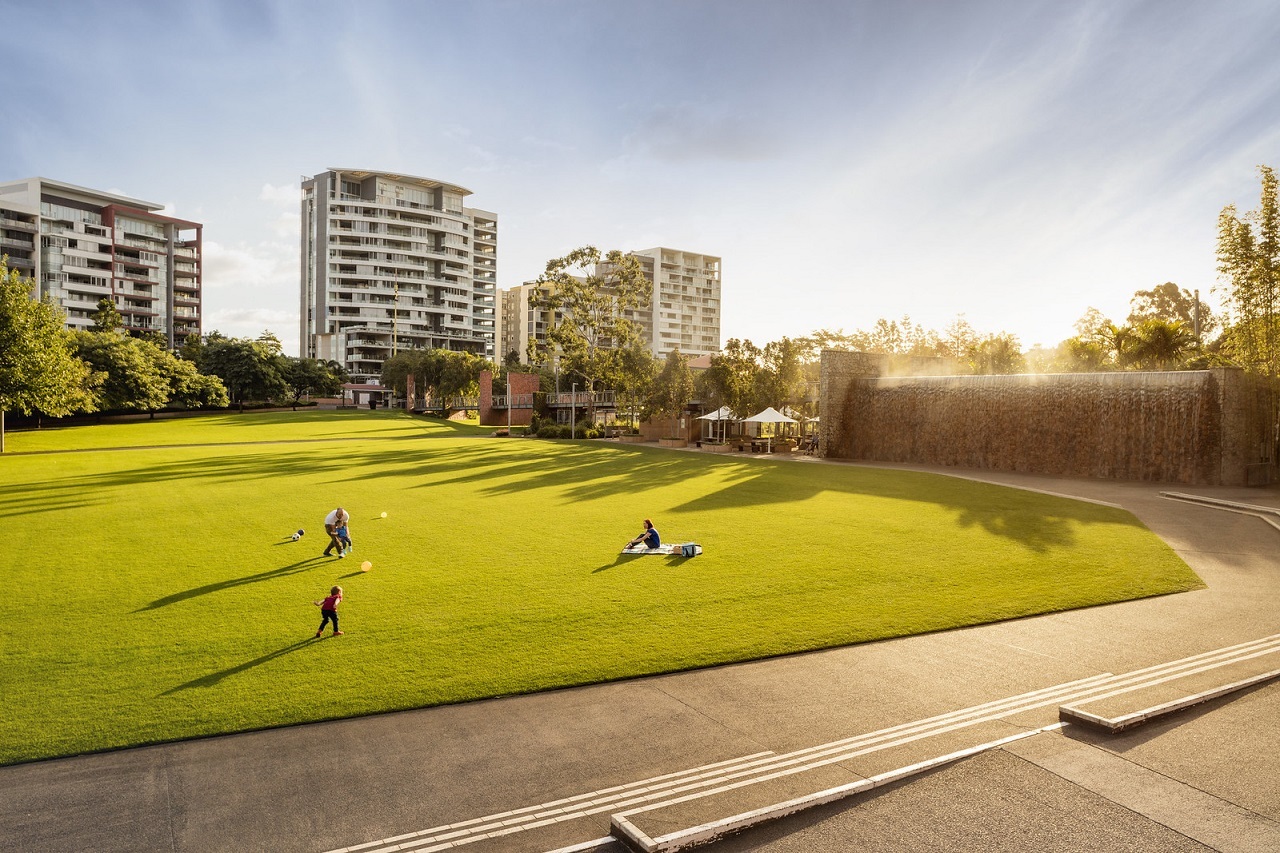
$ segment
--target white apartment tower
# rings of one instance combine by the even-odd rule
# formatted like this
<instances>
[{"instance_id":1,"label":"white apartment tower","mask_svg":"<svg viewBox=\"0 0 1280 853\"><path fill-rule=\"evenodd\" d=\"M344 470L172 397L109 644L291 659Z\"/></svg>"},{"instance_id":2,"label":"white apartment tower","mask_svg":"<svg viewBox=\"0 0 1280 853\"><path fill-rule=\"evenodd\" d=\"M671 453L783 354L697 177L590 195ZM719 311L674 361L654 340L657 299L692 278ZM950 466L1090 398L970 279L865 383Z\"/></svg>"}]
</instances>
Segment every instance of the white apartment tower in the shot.
<instances>
[{"instance_id":1,"label":"white apartment tower","mask_svg":"<svg viewBox=\"0 0 1280 853\"><path fill-rule=\"evenodd\" d=\"M300 355L343 363L355 382L377 382L384 359L410 349L445 348L494 357L497 232L497 214L463 207L463 199L472 193L460 186L425 178L369 170L331 169L302 181L301 310Z\"/></svg>"},{"instance_id":2,"label":"white apartment tower","mask_svg":"<svg viewBox=\"0 0 1280 853\"><path fill-rule=\"evenodd\" d=\"M718 353L720 349L721 257L667 248L654 248L629 253L640 261L642 271L651 285L651 300L648 308L627 311L625 315L640 327L640 338L655 357L661 360L678 348L682 354L693 357ZM527 348L530 340L542 342L551 323L558 322L559 317L531 308L529 299L538 286L531 281L500 292L499 360L514 350L522 363L528 363Z\"/></svg>"},{"instance_id":3,"label":"white apartment tower","mask_svg":"<svg viewBox=\"0 0 1280 853\"><path fill-rule=\"evenodd\" d=\"M639 258L645 275L652 284L652 299L649 308L635 313L635 318L643 330L642 334L655 358L663 359L675 349L690 357L720 352L721 257L668 248L653 248L629 253Z\"/></svg>"},{"instance_id":4,"label":"white apartment tower","mask_svg":"<svg viewBox=\"0 0 1280 853\"><path fill-rule=\"evenodd\" d=\"M34 297L50 296L65 313L68 329L91 328L93 315L103 297L112 300L122 317L127 332L160 332L170 349L181 345L190 334L201 335L202 224L160 215L163 205L38 177L0 184L0 254L8 254L10 266L35 279Z\"/></svg>"}]
</instances>

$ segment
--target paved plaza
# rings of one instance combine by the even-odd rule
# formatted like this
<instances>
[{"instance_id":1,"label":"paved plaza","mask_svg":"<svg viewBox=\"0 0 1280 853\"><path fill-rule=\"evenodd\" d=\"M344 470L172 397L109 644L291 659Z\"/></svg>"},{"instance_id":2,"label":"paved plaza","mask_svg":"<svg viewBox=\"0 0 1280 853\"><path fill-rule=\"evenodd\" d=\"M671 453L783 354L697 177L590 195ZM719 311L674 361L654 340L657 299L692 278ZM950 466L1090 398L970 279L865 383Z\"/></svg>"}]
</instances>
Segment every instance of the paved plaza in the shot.
<instances>
[{"instance_id":1,"label":"paved plaza","mask_svg":"<svg viewBox=\"0 0 1280 853\"><path fill-rule=\"evenodd\" d=\"M819 747L878 742L885 748L853 750L807 773L800 785L836 786L983 743L1008 742L959 761L730 836L706 849L742 851L935 850L1277 850L1280 839L1280 682L1262 685L1114 735L1058 723L1057 702L1038 698L1074 694L1082 685L1280 634L1280 530L1255 516L1168 499L1159 485L1066 480L989 472L967 472L984 479L1117 504L1130 510L1174 548L1209 585L1204 590L933 634L666 676L0 768L0 851L287 851L468 849L474 851L623 850L608 838L611 815L666 778L823 751ZM796 794L792 776L742 788L729 799L705 798L645 813L651 827L721 818L766 799ZM1280 507L1275 490L1180 487L1216 499Z\"/></svg>"}]
</instances>

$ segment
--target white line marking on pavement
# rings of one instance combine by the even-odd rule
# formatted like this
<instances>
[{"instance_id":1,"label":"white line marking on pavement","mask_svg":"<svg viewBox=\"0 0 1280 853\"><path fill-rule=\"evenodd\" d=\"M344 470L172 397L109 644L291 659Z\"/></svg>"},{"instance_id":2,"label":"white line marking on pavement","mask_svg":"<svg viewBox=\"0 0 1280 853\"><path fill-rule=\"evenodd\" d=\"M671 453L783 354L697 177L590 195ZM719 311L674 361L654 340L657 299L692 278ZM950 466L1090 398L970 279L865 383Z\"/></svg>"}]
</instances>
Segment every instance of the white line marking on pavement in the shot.
<instances>
[{"instance_id":1,"label":"white line marking on pavement","mask_svg":"<svg viewBox=\"0 0 1280 853\"><path fill-rule=\"evenodd\" d=\"M1088 703L1280 651L1280 634L1145 668L1119 676L1106 673L811 747L780 755L770 752L762 752L540 804L352 846L331 853L380 853L440 850L562 822L608 812L632 815L807 771L872 753L1053 705Z\"/></svg>"}]
</instances>

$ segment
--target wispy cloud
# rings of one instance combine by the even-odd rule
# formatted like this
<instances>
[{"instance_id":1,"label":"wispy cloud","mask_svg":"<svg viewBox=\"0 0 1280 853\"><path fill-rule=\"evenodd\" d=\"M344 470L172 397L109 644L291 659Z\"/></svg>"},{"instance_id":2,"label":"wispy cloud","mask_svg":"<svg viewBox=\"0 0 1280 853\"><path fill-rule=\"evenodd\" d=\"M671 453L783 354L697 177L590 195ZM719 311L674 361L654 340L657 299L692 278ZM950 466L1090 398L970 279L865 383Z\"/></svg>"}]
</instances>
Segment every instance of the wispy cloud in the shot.
<instances>
[{"instance_id":1,"label":"wispy cloud","mask_svg":"<svg viewBox=\"0 0 1280 853\"><path fill-rule=\"evenodd\" d=\"M297 206L301 198L301 189L296 185L273 186L269 183L264 183L258 198L273 205L288 206Z\"/></svg>"},{"instance_id":2,"label":"wispy cloud","mask_svg":"<svg viewBox=\"0 0 1280 853\"><path fill-rule=\"evenodd\" d=\"M1168 280L1206 291L1213 281L1213 219L1228 201L1250 208L1258 197L1256 167L1280 151L1280 6L1247 0L1211 4L1139 2L806 3L782 5L764 0L628 3L409 3L374 0L359 4L305 3L178 4L162 23L138 4L79 4L71 20L61 4L7 3L15 69L41 67L9 91L11 111L31 119L0 134L1 180L40 175L92 187L128 186L132 197L165 199L169 212L205 223L206 328L256 336L265 323L296 348L300 176L333 166L384 169L460 183L475 192L470 202L500 215L499 284L508 287L541 273L547 259L589 242L608 248L681 247L724 257L724 334L764 341L826 325L851 329L905 313L938 328L963 311L975 327L1019 333L1025 342L1057 342L1089 304L1120 317L1132 292ZM166 104L166 120L137 135L137 114L75 95L122 46L152 55L165 75L114 79L115 100ZM52 42L61 48L53 64L37 48Z\"/></svg>"}]
</instances>

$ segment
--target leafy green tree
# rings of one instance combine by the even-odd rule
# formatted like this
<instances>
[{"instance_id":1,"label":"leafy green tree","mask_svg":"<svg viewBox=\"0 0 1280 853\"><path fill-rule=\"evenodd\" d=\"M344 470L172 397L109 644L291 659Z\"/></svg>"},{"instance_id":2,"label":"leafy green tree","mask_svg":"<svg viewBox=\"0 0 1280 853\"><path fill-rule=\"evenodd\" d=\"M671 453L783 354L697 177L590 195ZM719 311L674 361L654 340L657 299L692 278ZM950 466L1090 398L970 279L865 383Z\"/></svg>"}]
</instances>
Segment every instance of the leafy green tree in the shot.
<instances>
[{"instance_id":1,"label":"leafy green tree","mask_svg":"<svg viewBox=\"0 0 1280 853\"><path fill-rule=\"evenodd\" d=\"M161 371L167 376L170 388L169 397L169 405L187 409L214 408L226 408L230 402L226 387L218 377L200 373L194 363L178 357L162 347L158 347L158 359Z\"/></svg>"},{"instance_id":2,"label":"leafy green tree","mask_svg":"<svg viewBox=\"0 0 1280 853\"><path fill-rule=\"evenodd\" d=\"M1058 369L1067 372L1095 372L1130 367L1134 364L1136 341L1132 329L1128 326L1115 324L1095 307L1089 307L1086 312L1074 325L1077 335L1059 345Z\"/></svg>"},{"instance_id":3,"label":"leafy green tree","mask_svg":"<svg viewBox=\"0 0 1280 853\"><path fill-rule=\"evenodd\" d=\"M900 322L882 318L877 320L872 329L860 336L855 335L855 339L860 338L861 346L857 348L864 352L907 355L934 355L938 349L938 337L936 333L924 329L922 325L912 322L909 316L904 315Z\"/></svg>"},{"instance_id":4,"label":"leafy green tree","mask_svg":"<svg viewBox=\"0 0 1280 853\"><path fill-rule=\"evenodd\" d=\"M1265 165L1258 168L1261 174L1261 196L1258 208L1239 217L1234 205L1227 205L1219 214L1217 255L1220 278L1224 285L1232 326L1227 344L1227 354L1248 369L1274 377L1280 374L1280 206L1277 201L1277 178L1274 169Z\"/></svg>"},{"instance_id":5,"label":"leafy green tree","mask_svg":"<svg viewBox=\"0 0 1280 853\"><path fill-rule=\"evenodd\" d=\"M806 336L796 339L797 344L801 347L805 364L816 364L820 362L821 352L825 350L833 350L852 351L857 349L854 335L847 334L841 329L834 330L824 329L819 329Z\"/></svg>"},{"instance_id":6,"label":"leafy green tree","mask_svg":"<svg viewBox=\"0 0 1280 853\"><path fill-rule=\"evenodd\" d=\"M666 415L671 417L673 422L672 437L678 437L678 428L677 419L686 409L693 397L694 389L694 381L688 365L688 358L684 356L676 349L668 354L661 370L653 381L648 401L648 409L654 415Z\"/></svg>"},{"instance_id":7,"label":"leafy green tree","mask_svg":"<svg viewBox=\"0 0 1280 853\"><path fill-rule=\"evenodd\" d=\"M93 332L106 333L118 332L123 329L124 321L113 300L108 297L103 297L97 304L97 309L91 316L94 322L92 328Z\"/></svg>"},{"instance_id":8,"label":"leafy green tree","mask_svg":"<svg viewBox=\"0 0 1280 853\"><path fill-rule=\"evenodd\" d=\"M459 396L477 396L479 389L480 372L487 369L494 370L496 366L481 356L470 352L439 350L441 357L441 368L436 388L437 393L443 398Z\"/></svg>"},{"instance_id":9,"label":"leafy green tree","mask_svg":"<svg viewBox=\"0 0 1280 853\"><path fill-rule=\"evenodd\" d=\"M286 357L284 372L284 379L289 389L294 409L306 395L313 394L329 397L339 395L342 390L342 385L348 378L346 371L336 362L310 358L300 358Z\"/></svg>"},{"instance_id":10,"label":"leafy green tree","mask_svg":"<svg viewBox=\"0 0 1280 853\"><path fill-rule=\"evenodd\" d=\"M581 374L588 391L595 391L597 383L607 372L612 349L625 347L638 336L639 326L626 315L649 304L652 290L636 257L614 249L604 255L594 246L586 246L547 263L545 271L536 281L540 286L531 296L529 305L536 310L550 311L555 319L547 334L547 346L560 352L562 372ZM530 354L541 363L550 353L539 351ZM589 409L589 418L594 421L594 404Z\"/></svg>"},{"instance_id":11,"label":"leafy green tree","mask_svg":"<svg viewBox=\"0 0 1280 853\"><path fill-rule=\"evenodd\" d=\"M1138 290L1130 301L1131 311L1126 321L1131 326L1138 326L1147 320L1159 320L1172 323L1180 322L1194 333L1198 307L1199 313L1199 329L1203 336L1217 327L1217 319L1207 304L1198 300L1196 295L1172 282L1166 282L1148 290Z\"/></svg>"},{"instance_id":12,"label":"leafy green tree","mask_svg":"<svg viewBox=\"0 0 1280 853\"><path fill-rule=\"evenodd\" d=\"M804 401L808 390L802 360L803 348L786 336L777 341L766 344L762 353L762 366L755 379L754 409L761 409L767 406L773 406L780 409L784 407L799 407Z\"/></svg>"},{"instance_id":13,"label":"leafy green tree","mask_svg":"<svg viewBox=\"0 0 1280 853\"><path fill-rule=\"evenodd\" d=\"M753 413L757 386L757 377L761 370L762 351L749 340L733 338L726 342L720 353L713 354L710 358L710 367L703 373L700 381L705 391L704 399L717 408L727 405L738 417L745 417Z\"/></svg>"},{"instance_id":14,"label":"leafy green tree","mask_svg":"<svg viewBox=\"0 0 1280 853\"><path fill-rule=\"evenodd\" d=\"M480 373L486 369L499 373L495 365L475 353L440 349L401 352L384 361L380 374L381 383L402 395L407 394L407 376L414 376L415 392L425 400L458 396L474 396L478 394Z\"/></svg>"},{"instance_id":15,"label":"leafy green tree","mask_svg":"<svg viewBox=\"0 0 1280 853\"><path fill-rule=\"evenodd\" d=\"M961 314L950 324L938 338L935 349L939 356L947 357L964 362L972 361L973 354L982 342L982 337Z\"/></svg>"},{"instance_id":16,"label":"leafy green tree","mask_svg":"<svg viewBox=\"0 0 1280 853\"><path fill-rule=\"evenodd\" d=\"M168 403L171 389L168 375L163 372L153 351L157 349L152 342L114 332L77 331L73 333L76 354L101 376L103 382L95 389L96 407L101 411L132 411L153 412L162 408Z\"/></svg>"},{"instance_id":17,"label":"leafy green tree","mask_svg":"<svg viewBox=\"0 0 1280 853\"><path fill-rule=\"evenodd\" d=\"M28 415L37 411L55 417L93 409L91 368L75 356L69 333L63 328L63 314L50 299L38 300L32 298L35 282L8 268L6 257L0 257L0 453L4 448L4 411L17 411Z\"/></svg>"},{"instance_id":18,"label":"leafy green tree","mask_svg":"<svg viewBox=\"0 0 1280 853\"><path fill-rule=\"evenodd\" d=\"M425 394L425 384L420 382L419 371L419 364L423 350L410 350L396 353L383 361L381 366L379 381L385 387L393 389L396 393L402 396L407 395L407 377L413 374L415 381L416 393Z\"/></svg>"},{"instance_id":19,"label":"leafy green tree","mask_svg":"<svg viewBox=\"0 0 1280 853\"><path fill-rule=\"evenodd\" d=\"M972 373L978 375L1014 374L1023 372L1026 368L1026 360L1022 352L1020 343L1017 337L1008 333L986 335L970 346L967 356L968 365Z\"/></svg>"},{"instance_id":20,"label":"leafy green tree","mask_svg":"<svg viewBox=\"0 0 1280 853\"><path fill-rule=\"evenodd\" d=\"M1111 355L1109 347L1100 341L1079 337L1066 340L1060 347L1061 360L1057 367L1064 372L1100 372L1109 368Z\"/></svg>"},{"instance_id":21,"label":"leafy green tree","mask_svg":"<svg viewBox=\"0 0 1280 853\"><path fill-rule=\"evenodd\" d=\"M283 375L283 367L279 342L268 332L256 340L229 338L211 335L201 349L199 366L202 373L219 377L227 389L232 403L238 405L242 412L245 401L254 400L266 401L288 399L289 388Z\"/></svg>"},{"instance_id":22,"label":"leafy green tree","mask_svg":"<svg viewBox=\"0 0 1280 853\"><path fill-rule=\"evenodd\" d=\"M657 362L648 348L640 340L634 340L626 346L613 350L605 380L616 392L616 402L618 410L628 412L634 417L641 409L659 369Z\"/></svg>"}]
</instances>

